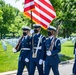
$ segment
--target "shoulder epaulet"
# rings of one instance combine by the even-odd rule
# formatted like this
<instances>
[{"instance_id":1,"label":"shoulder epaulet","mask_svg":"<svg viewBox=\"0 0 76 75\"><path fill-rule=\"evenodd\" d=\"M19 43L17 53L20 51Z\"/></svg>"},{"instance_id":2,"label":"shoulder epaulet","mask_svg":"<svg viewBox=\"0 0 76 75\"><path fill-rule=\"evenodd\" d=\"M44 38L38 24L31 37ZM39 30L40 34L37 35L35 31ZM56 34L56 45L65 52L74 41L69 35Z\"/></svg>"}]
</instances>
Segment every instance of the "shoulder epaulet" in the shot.
<instances>
[{"instance_id":1,"label":"shoulder epaulet","mask_svg":"<svg viewBox=\"0 0 76 75\"><path fill-rule=\"evenodd\" d=\"M59 39L60 38L56 38L55 43L55 47L56 45L56 44Z\"/></svg>"}]
</instances>

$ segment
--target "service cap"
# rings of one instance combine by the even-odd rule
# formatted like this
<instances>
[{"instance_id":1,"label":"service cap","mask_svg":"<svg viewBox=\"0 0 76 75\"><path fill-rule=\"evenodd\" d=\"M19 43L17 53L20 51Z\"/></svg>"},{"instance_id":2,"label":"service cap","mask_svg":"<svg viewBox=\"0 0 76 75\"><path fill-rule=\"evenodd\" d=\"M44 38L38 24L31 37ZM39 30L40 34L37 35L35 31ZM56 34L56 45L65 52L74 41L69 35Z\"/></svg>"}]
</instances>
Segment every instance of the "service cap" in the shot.
<instances>
[{"instance_id":1,"label":"service cap","mask_svg":"<svg viewBox=\"0 0 76 75\"><path fill-rule=\"evenodd\" d=\"M22 30L30 30L30 28L26 26L22 26Z\"/></svg>"},{"instance_id":2,"label":"service cap","mask_svg":"<svg viewBox=\"0 0 76 75\"><path fill-rule=\"evenodd\" d=\"M33 24L33 27L36 28L40 28L42 27L38 24Z\"/></svg>"},{"instance_id":3,"label":"service cap","mask_svg":"<svg viewBox=\"0 0 76 75\"><path fill-rule=\"evenodd\" d=\"M49 26L47 30L52 30L56 31L56 28L53 26Z\"/></svg>"}]
</instances>

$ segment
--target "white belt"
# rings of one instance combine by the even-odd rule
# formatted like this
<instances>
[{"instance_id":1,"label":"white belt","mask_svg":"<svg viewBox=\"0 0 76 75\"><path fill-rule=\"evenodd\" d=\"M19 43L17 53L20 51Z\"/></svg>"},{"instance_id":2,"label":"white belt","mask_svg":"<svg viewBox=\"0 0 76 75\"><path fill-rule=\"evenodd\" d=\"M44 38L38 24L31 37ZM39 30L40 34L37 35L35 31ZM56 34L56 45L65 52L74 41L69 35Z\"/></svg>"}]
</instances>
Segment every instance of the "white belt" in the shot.
<instances>
[{"instance_id":1,"label":"white belt","mask_svg":"<svg viewBox=\"0 0 76 75\"><path fill-rule=\"evenodd\" d=\"M42 46L38 47L34 47L34 49L39 49L40 51L41 47Z\"/></svg>"},{"instance_id":2,"label":"white belt","mask_svg":"<svg viewBox=\"0 0 76 75\"><path fill-rule=\"evenodd\" d=\"M21 48L21 50L30 50L30 48Z\"/></svg>"}]
</instances>

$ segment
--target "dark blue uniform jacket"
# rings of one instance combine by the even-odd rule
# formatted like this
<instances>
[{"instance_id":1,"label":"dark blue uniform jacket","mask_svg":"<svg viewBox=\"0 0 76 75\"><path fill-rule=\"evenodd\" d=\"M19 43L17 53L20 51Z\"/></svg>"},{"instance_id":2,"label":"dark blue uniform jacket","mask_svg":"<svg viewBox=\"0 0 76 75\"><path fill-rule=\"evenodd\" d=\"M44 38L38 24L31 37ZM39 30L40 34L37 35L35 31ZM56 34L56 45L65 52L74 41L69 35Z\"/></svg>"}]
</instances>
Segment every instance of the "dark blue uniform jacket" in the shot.
<instances>
[{"instance_id":1,"label":"dark blue uniform jacket","mask_svg":"<svg viewBox=\"0 0 76 75\"><path fill-rule=\"evenodd\" d=\"M28 38L24 38L24 36L20 43L20 45L18 49L19 52L20 50L20 54L19 59L20 61L24 61L26 57L27 58L29 59L30 58L31 48L31 37L29 36L26 37ZM26 47L26 51L25 49Z\"/></svg>"},{"instance_id":2,"label":"dark blue uniform jacket","mask_svg":"<svg viewBox=\"0 0 76 75\"><path fill-rule=\"evenodd\" d=\"M44 36L42 36L42 39L39 45L39 47L41 47L41 49L38 49L37 56L36 58L34 58L32 56L33 55L33 50L31 51L31 60L34 60L35 59L35 61L37 61L38 63L39 59L44 59L44 52L45 52L44 42L45 43L45 37ZM35 47L37 47L38 41L39 41L39 38L41 34L38 34L38 35L34 35L34 41L33 42L34 42L33 44L34 44L34 53L36 50ZM33 49L33 48L32 49Z\"/></svg>"},{"instance_id":3,"label":"dark blue uniform jacket","mask_svg":"<svg viewBox=\"0 0 76 75\"><path fill-rule=\"evenodd\" d=\"M49 64L53 65L54 64L58 64L60 61L58 54L61 50L61 45L60 40L56 38L55 41L54 46L52 51L51 49L51 55L49 56L46 55L46 63ZM47 52L50 47L52 39L48 38L45 42L46 52Z\"/></svg>"}]
</instances>

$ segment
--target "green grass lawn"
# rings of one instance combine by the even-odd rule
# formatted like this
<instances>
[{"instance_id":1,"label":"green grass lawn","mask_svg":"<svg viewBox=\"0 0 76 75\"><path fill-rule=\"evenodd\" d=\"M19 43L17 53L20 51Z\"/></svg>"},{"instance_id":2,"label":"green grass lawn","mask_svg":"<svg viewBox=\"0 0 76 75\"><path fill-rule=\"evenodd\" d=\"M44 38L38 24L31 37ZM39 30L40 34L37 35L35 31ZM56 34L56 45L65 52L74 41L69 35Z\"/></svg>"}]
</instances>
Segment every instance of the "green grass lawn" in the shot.
<instances>
[{"instance_id":1,"label":"green grass lawn","mask_svg":"<svg viewBox=\"0 0 76 75\"><path fill-rule=\"evenodd\" d=\"M7 44L7 51L4 51L1 44L1 40L0 43L0 72L4 72L9 71L16 70L18 65L18 60L19 52L17 53L13 53L12 48L11 46ZM67 60L73 59L74 56L73 53L74 46L72 42L70 41L65 42L67 43L62 44L62 46L60 54L66 55L60 58L62 60L60 61Z\"/></svg>"},{"instance_id":2,"label":"green grass lawn","mask_svg":"<svg viewBox=\"0 0 76 75\"><path fill-rule=\"evenodd\" d=\"M18 59L19 53L13 53L12 48L9 44L7 47L7 51L5 51L3 50L1 42L0 43L0 72L11 71L12 70L16 70L17 68L18 61L17 63Z\"/></svg>"},{"instance_id":3,"label":"green grass lawn","mask_svg":"<svg viewBox=\"0 0 76 75\"><path fill-rule=\"evenodd\" d=\"M64 43L61 45L61 50L60 54L63 54L64 56L60 58L62 62L63 61L73 59L74 57L73 50L74 52L74 44L70 41L68 41Z\"/></svg>"}]
</instances>

